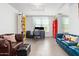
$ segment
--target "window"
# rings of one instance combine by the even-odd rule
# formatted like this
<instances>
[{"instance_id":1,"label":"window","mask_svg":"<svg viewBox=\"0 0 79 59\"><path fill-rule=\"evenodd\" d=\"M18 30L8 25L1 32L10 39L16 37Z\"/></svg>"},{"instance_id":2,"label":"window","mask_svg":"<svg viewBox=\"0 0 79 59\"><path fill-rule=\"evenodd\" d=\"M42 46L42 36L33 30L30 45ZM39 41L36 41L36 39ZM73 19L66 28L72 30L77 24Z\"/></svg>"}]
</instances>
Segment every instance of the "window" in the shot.
<instances>
[{"instance_id":1,"label":"window","mask_svg":"<svg viewBox=\"0 0 79 59\"><path fill-rule=\"evenodd\" d=\"M39 17L33 17L33 23L35 27L41 27L41 18Z\"/></svg>"},{"instance_id":2,"label":"window","mask_svg":"<svg viewBox=\"0 0 79 59\"><path fill-rule=\"evenodd\" d=\"M68 16L64 16L62 17L63 23L63 30L64 32L68 32L69 26L68 28L69 24L69 17Z\"/></svg>"},{"instance_id":3,"label":"window","mask_svg":"<svg viewBox=\"0 0 79 59\"><path fill-rule=\"evenodd\" d=\"M49 19L50 21L49 17L33 17L33 23L35 27L44 27L44 30L47 32L49 32Z\"/></svg>"}]
</instances>

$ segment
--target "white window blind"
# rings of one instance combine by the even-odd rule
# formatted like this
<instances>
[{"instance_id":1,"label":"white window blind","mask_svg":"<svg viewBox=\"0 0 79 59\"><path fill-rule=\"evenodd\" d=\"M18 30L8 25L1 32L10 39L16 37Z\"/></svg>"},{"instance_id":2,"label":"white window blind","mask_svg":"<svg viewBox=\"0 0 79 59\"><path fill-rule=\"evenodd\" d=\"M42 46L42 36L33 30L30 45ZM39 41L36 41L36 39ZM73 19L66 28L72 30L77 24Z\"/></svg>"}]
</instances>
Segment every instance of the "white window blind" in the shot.
<instances>
[{"instance_id":1,"label":"white window blind","mask_svg":"<svg viewBox=\"0 0 79 59\"><path fill-rule=\"evenodd\" d=\"M49 19L50 21L49 17L33 17L33 23L35 27L44 27L44 30L47 32L49 32Z\"/></svg>"}]
</instances>

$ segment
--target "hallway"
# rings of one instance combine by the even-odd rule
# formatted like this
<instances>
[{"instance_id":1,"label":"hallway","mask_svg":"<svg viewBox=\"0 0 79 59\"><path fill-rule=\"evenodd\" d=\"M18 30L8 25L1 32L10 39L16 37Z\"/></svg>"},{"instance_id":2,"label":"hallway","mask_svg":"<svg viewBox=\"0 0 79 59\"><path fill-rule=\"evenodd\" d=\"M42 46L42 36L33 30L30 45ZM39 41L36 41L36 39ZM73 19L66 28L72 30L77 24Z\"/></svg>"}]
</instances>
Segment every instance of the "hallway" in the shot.
<instances>
[{"instance_id":1,"label":"hallway","mask_svg":"<svg viewBox=\"0 0 79 59\"><path fill-rule=\"evenodd\" d=\"M27 42L31 44L31 54L30 52L29 56L68 56L64 51L63 49L59 47L57 43L56 44L55 40L52 39L54 38L45 38L47 39L42 40L44 39L39 40L27 39Z\"/></svg>"}]
</instances>

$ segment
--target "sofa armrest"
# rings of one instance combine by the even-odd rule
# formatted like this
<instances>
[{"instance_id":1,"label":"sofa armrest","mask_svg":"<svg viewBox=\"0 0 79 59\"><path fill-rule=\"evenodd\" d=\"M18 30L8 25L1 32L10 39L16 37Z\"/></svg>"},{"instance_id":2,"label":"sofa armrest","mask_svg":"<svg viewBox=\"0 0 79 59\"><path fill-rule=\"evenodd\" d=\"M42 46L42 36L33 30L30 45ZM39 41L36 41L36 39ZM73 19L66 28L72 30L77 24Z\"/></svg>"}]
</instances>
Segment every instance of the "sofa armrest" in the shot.
<instances>
[{"instance_id":1,"label":"sofa armrest","mask_svg":"<svg viewBox=\"0 0 79 59\"><path fill-rule=\"evenodd\" d=\"M24 43L22 42L17 42L19 43L15 43L12 48L15 49L16 49L22 44Z\"/></svg>"},{"instance_id":2,"label":"sofa armrest","mask_svg":"<svg viewBox=\"0 0 79 59\"><path fill-rule=\"evenodd\" d=\"M11 56L15 56L17 52L17 48L23 43L21 42L14 42L16 43L12 43L11 55Z\"/></svg>"},{"instance_id":3,"label":"sofa armrest","mask_svg":"<svg viewBox=\"0 0 79 59\"><path fill-rule=\"evenodd\" d=\"M15 34L15 38L17 42L22 42L24 37L24 35L22 34Z\"/></svg>"},{"instance_id":4,"label":"sofa armrest","mask_svg":"<svg viewBox=\"0 0 79 59\"><path fill-rule=\"evenodd\" d=\"M63 38L63 35L65 35L60 33L58 34L57 34L56 38Z\"/></svg>"}]
</instances>

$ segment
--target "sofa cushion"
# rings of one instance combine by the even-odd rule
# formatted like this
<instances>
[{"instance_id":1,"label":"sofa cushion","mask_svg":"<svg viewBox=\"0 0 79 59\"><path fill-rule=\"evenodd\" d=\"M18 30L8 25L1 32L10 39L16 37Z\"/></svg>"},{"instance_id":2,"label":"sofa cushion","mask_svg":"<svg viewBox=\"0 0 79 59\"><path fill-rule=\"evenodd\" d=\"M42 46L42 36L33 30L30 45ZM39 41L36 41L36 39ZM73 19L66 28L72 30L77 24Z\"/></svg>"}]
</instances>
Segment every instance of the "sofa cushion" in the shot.
<instances>
[{"instance_id":1,"label":"sofa cushion","mask_svg":"<svg viewBox=\"0 0 79 59\"><path fill-rule=\"evenodd\" d=\"M78 44L75 42L71 42L65 41L67 42L69 46L73 46L71 45L75 46Z\"/></svg>"},{"instance_id":2,"label":"sofa cushion","mask_svg":"<svg viewBox=\"0 0 79 59\"><path fill-rule=\"evenodd\" d=\"M4 39L0 38L0 47L4 46Z\"/></svg>"},{"instance_id":3,"label":"sofa cushion","mask_svg":"<svg viewBox=\"0 0 79 59\"><path fill-rule=\"evenodd\" d=\"M7 45L5 45L9 42L6 40L0 40L0 47L7 47Z\"/></svg>"},{"instance_id":4,"label":"sofa cushion","mask_svg":"<svg viewBox=\"0 0 79 59\"><path fill-rule=\"evenodd\" d=\"M64 41L64 38L57 38L57 40Z\"/></svg>"},{"instance_id":5,"label":"sofa cushion","mask_svg":"<svg viewBox=\"0 0 79 59\"><path fill-rule=\"evenodd\" d=\"M9 55L10 53L10 44L8 40L0 40L0 55L6 55L4 54Z\"/></svg>"},{"instance_id":6,"label":"sofa cushion","mask_svg":"<svg viewBox=\"0 0 79 59\"><path fill-rule=\"evenodd\" d=\"M69 46L68 43L67 43L64 41L62 41L63 44L67 46Z\"/></svg>"},{"instance_id":7,"label":"sofa cushion","mask_svg":"<svg viewBox=\"0 0 79 59\"><path fill-rule=\"evenodd\" d=\"M15 35L4 35L4 39L6 39L12 42L16 42Z\"/></svg>"},{"instance_id":8,"label":"sofa cushion","mask_svg":"<svg viewBox=\"0 0 79 59\"><path fill-rule=\"evenodd\" d=\"M65 45L70 46L76 46L78 44L76 42L64 41L62 41Z\"/></svg>"},{"instance_id":9,"label":"sofa cushion","mask_svg":"<svg viewBox=\"0 0 79 59\"><path fill-rule=\"evenodd\" d=\"M2 38L0 38L0 40L5 40Z\"/></svg>"}]
</instances>

